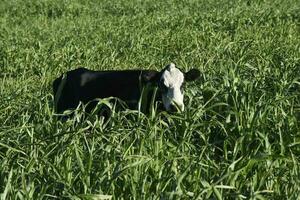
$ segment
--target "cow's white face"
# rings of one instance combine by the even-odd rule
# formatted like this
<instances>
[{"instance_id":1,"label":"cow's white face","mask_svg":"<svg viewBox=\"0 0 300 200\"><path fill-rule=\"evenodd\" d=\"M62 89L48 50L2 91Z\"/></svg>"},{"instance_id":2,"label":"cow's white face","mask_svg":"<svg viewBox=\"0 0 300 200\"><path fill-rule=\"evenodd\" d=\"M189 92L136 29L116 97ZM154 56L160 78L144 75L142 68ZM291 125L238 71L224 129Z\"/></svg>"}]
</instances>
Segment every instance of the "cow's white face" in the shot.
<instances>
[{"instance_id":1,"label":"cow's white face","mask_svg":"<svg viewBox=\"0 0 300 200\"><path fill-rule=\"evenodd\" d=\"M182 72L177 68L176 67L174 63L170 63L165 69L162 73L159 83L159 87L162 93L162 101L164 106L167 111L175 111L177 110L184 111L184 107L183 98L184 96L182 86L183 88L184 78L184 73Z\"/></svg>"},{"instance_id":2,"label":"cow's white face","mask_svg":"<svg viewBox=\"0 0 300 200\"><path fill-rule=\"evenodd\" d=\"M183 103L184 96L183 89L183 85L185 81L194 81L200 77L200 71L197 69L192 69L187 72L182 72L176 67L174 63L171 63L164 68L161 72L152 71L146 72L143 76L143 81L157 85L158 85L164 107L168 111L184 111L184 101Z\"/></svg>"}]
</instances>

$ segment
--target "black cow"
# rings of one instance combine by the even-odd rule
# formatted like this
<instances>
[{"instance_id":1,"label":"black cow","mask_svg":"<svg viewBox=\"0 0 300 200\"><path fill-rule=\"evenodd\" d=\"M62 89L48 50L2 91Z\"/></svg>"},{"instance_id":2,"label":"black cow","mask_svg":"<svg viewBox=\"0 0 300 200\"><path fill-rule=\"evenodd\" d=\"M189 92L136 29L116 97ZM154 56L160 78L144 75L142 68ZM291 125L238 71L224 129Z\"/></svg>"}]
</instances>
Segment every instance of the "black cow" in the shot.
<instances>
[{"instance_id":1,"label":"black cow","mask_svg":"<svg viewBox=\"0 0 300 200\"><path fill-rule=\"evenodd\" d=\"M184 81L192 81L198 78L200 74L199 70L193 69L186 73L181 72L173 63L168 65L160 72L152 70L134 70L112 71L94 71L83 68L79 68L68 72L56 79L53 83L55 109L57 113L62 113L63 111L76 108L80 102L87 104L86 111L89 112L96 106L97 102L90 102L95 99L100 98L115 97L125 101L130 109L137 109L141 95L145 98L151 98L155 88L157 88L156 101L161 100L164 108L168 111L184 110L183 97L183 85ZM147 95L142 95L145 87L147 87ZM149 107L149 103L145 106Z\"/></svg>"}]
</instances>

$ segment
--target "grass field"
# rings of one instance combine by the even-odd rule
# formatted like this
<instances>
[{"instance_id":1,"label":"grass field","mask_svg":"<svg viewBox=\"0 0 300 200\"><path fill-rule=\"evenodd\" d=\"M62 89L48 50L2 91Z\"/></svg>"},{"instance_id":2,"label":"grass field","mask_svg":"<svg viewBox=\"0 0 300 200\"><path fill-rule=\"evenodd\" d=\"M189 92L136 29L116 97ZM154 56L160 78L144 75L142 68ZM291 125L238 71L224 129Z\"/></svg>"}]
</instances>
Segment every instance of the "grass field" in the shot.
<instances>
[{"instance_id":1,"label":"grass field","mask_svg":"<svg viewBox=\"0 0 300 200\"><path fill-rule=\"evenodd\" d=\"M300 2L296 0L256 0L252 1L206 0L171 1L129 0L106 1L102 0L31 0L1 0L0 5L0 194L2 199L170 199L300 199ZM82 109L78 109L74 118L64 123L57 121L53 109L52 81L66 71L81 66L99 70L110 69L160 69L170 62L174 62L184 70L195 67L202 71L202 80L186 85L186 112L177 114L156 113L146 116L130 110L116 112L105 124L101 117L91 116L82 121Z\"/></svg>"}]
</instances>

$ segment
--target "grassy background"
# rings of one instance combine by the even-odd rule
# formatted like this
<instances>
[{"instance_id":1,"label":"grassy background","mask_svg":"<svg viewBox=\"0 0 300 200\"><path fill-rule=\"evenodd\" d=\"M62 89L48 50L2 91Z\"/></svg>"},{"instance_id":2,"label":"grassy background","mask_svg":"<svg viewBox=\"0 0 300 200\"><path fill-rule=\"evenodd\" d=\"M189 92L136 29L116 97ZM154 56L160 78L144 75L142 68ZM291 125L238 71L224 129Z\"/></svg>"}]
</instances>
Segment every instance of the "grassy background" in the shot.
<instances>
[{"instance_id":1,"label":"grassy background","mask_svg":"<svg viewBox=\"0 0 300 200\"><path fill-rule=\"evenodd\" d=\"M50 198L69 199L104 199L106 194L115 199L298 199L300 192L300 94L300 2L295 0L234 1L224 0L155 1L121 0L115 1L93 0L41 0L1 0L0 5L0 193L2 199L46 199ZM139 68L159 70L169 62L174 62L185 70L195 67L202 71L202 80L187 86L186 93L186 109L184 113L170 116L164 112L148 116L140 115L134 111L117 112L106 124L98 116L89 116L87 120L81 121L82 111L78 109L74 118L64 123L57 121L53 115L52 81L63 72L81 66L99 70Z\"/></svg>"}]
</instances>

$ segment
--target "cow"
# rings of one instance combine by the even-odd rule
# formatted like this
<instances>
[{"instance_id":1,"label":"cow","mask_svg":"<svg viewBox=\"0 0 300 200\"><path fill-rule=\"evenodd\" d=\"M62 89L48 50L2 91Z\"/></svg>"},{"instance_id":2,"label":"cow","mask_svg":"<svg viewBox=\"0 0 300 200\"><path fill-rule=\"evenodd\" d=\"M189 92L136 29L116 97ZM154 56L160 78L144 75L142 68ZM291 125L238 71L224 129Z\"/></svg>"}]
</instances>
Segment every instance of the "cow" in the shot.
<instances>
[{"instance_id":1,"label":"cow","mask_svg":"<svg viewBox=\"0 0 300 200\"><path fill-rule=\"evenodd\" d=\"M155 102L159 101L163 103L161 108L169 112L184 111L184 93L183 89L185 81L192 81L197 79L200 75L200 71L197 69L192 69L186 73L177 68L174 63L170 63L162 71L150 70L125 70L115 71L111 70L105 71L94 71L84 68L79 68L67 72L54 80L53 85L55 108L55 113L62 113L67 110L74 109L78 106L80 102L87 104L86 111L91 112L96 107L97 102L92 100L113 97L121 100L127 104L129 109L138 109L138 106L140 98L148 98L146 107L149 108L151 100L149 100L155 92ZM143 95L145 88L147 88L147 94Z\"/></svg>"}]
</instances>

